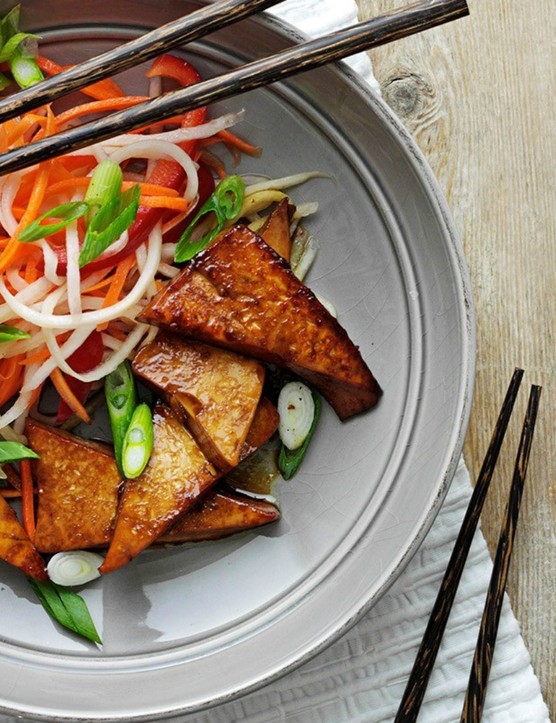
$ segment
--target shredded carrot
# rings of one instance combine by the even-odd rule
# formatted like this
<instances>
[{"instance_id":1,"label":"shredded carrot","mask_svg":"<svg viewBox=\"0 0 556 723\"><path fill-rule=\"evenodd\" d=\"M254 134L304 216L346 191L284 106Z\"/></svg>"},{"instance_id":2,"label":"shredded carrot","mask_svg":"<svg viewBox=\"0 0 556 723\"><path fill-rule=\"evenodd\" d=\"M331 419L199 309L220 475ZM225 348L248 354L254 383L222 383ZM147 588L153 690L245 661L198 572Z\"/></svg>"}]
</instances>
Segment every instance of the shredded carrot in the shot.
<instances>
[{"instance_id":1,"label":"shredded carrot","mask_svg":"<svg viewBox=\"0 0 556 723\"><path fill-rule=\"evenodd\" d=\"M24 358L23 355L17 355L0 361L0 406L7 402L12 396L16 394L20 387L23 377L23 370L20 365L20 361Z\"/></svg>"},{"instance_id":2,"label":"shredded carrot","mask_svg":"<svg viewBox=\"0 0 556 723\"><path fill-rule=\"evenodd\" d=\"M136 259L134 254L130 254L119 262L113 275L110 284L103 302L103 307L110 306L117 302L121 293L130 270L136 264ZM106 329L109 323L104 323L97 327L98 331L102 331Z\"/></svg>"},{"instance_id":3,"label":"shredded carrot","mask_svg":"<svg viewBox=\"0 0 556 723\"><path fill-rule=\"evenodd\" d=\"M148 96L126 96L95 101L82 104L69 109L57 116L58 125L61 127L69 122L85 115L125 109L149 100Z\"/></svg>"},{"instance_id":4,"label":"shredded carrot","mask_svg":"<svg viewBox=\"0 0 556 723\"><path fill-rule=\"evenodd\" d=\"M167 196L141 196L140 201L140 205L147 207L160 208L164 208L178 211L184 213L190 208L191 204L187 199Z\"/></svg>"},{"instance_id":5,"label":"shredded carrot","mask_svg":"<svg viewBox=\"0 0 556 723\"><path fill-rule=\"evenodd\" d=\"M141 195L158 196L164 196L175 197L179 196L179 192L175 189L165 186L163 186L146 182L142 182L124 181L122 184L122 190L127 190L135 185L139 185L140 187Z\"/></svg>"},{"instance_id":6,"label":"shredded carrot","mask_svg":"<svg viewBox=\"0 0 556 723\"><path fill-rule=\"evenodd\" d=\"M226 144L237 148L245 154L257 157L261 155L262 149L259 147L249 143L235 134L226 129L218 132L218 137Z\"/></svg>"},{"instance_id":7,"label":"shredded carrot","mask_svg":"<svg viewBox=\"0 0 556 723\"><path fill-rule=\"evenodd\" d=\"M0 495L5 498L17 498L21 497L21 492L18 490L10 488L2 488L0 491Z\"/></svg>"},{"instance_id":8,"label":"shredded carrot","mask_svg":"<svg viewBox=\"0 0 556 723\"><path fill-rule=\"evenodd\" d=\"M21 485L21 503L22 523L25 530L30 539L33 540L35 532L35 516L34 503L33 482L31 466L31 461L25 459L20 461Z\"/></svg>"},{"instance_id":9,"label":"shredded carrot","mask_svg":"<svg viewBox=\"0 0 556 723\"><path fill-rule=\"evenodd\" d=\"M213 154L205 150L201 154L201 158L204 164L215 171L220 179L226 178L227 174L225 167L222 161Z\"/></svg>"},{"instance_id":10,"label":"shredded carrot","mask_svg":"<svg viewBox=\"0 0 556 723\"><path fill-rule=\"evenodd\" d=\"M91 424L91 420L87 411L75 396L66 381L61 371L57 368L49 375L58 393L63 400L78 417L87 424Z\"/></svg>"},{"instance_id":11,"label":"shredded carrot","mask_svg":"<svg viewBox=\"0 0 556 723\"><path fill-rule=\"evenodd\" d=\"M83 93L99 100L116 97L123 96L124 93L118 84L111 79L107 78L82 89ZM39 67L43 72L50 76L58 74L64 70L73 67L72 65L62 66L51 60L42 56L37 56L36 60Z\"/></svg>"}]
</instances>

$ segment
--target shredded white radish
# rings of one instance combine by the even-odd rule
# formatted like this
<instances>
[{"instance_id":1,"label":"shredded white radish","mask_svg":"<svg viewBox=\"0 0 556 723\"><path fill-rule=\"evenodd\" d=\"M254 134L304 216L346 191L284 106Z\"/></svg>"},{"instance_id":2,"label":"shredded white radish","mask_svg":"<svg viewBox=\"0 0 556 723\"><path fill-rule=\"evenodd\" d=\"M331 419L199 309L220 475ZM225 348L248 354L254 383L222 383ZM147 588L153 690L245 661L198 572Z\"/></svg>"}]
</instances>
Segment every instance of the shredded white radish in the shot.
<instances>
[{"instance_id":1,"label":"shredded white radish","mask_svg":"<svg viewBox=\"0 0 556 723\"><path fill-rule=\"evenodd\" d=\"M166 141L154 140L144 140L118 149L108 155L113 162L120 163L131 158L151 158L155 159L166 158L170 158L178 162L182 167L186 173L187 181L184 197L188 200L192 200L197 196L198 190L198 182L197 167L188 154L180 147Z\"/></svg>"},{"instance_id":2,"label":"shredded white radish","mask_svg":"<svg viewBox=\"0 0 556 723\"><path fill-rule=\"evenodd\" d=\"M32 304L38 302L52 289L52 283L44 277L41 277L16 294L14 298L18 303L27 304ZM0 323L3 323L19 315L13 311L6 302L0 306Z\"/></svg>"},{"instance_id":3,"label":"shredded white radish","mask_svg":"<svg viewBox=\"0 0 556 723\"><path fill-rule=\"evenodd\" d=\"M66 271L68 307L71 314L81 314L81 291L80 284L81 274L79 264L79 258L80 248L77 221L75 221L66 226ZM75 193L72 198L73 202L80 201L84 198L84 194L82 193Z\"/></svg>"},{"instance_id":4,"label":"shredded white radish","mask_svg":"<svg viewBox=\"0 0 556 723\"><path fill-rule=\"evenodd\" d=\"M83 382L92 382L102 379L115 370L121 362L128 358L140 341L143 336L147 333L150 325L138 323L118 349L92 371L85 373L77 373L66 362L67 357L63 348L58 346L54 334L49 340L53 343L48 345L52 356L51 361L55 367L59 367L62 371ZM49 330L45 330L45 337L53 333Z\"/></svg>"},{"instance_id":5,"label":"shredded white radish","mask_svg":"<svg viewBox=\"0 0 556 723\"><path fill-rule=\"evenodd\" d=\"M305 183L307 181L314 178L330 178L330 176L321 172L316 171L312 172L301 173L275 179L271 179L263 181L246 186L245 191L246 196L256 192L273 189L277 190L281 190Z\"/></svg>"},{"instance_id":6,"label":"shredded white radish","mask_svg":"<svg viewBox=\"0 0 556 723\"><path fill-rule=\"evenodd\" d=\"M89 324L99 325L125 315L128 309L140 301L155 274L159 264L162 242L162 237L160 225L156 225L149 237L147 258L145 266L135 285L125 297L115 304L95 311L84 312L80 315L66 314L57 315L43 313L34 306L28 306L8 291L4 282L0 277L0 293L4 296L7 306L12 310L13 314L39 327L57 329L70 329Z\"/></svg>"},{"instance_id":7,"label":"shredded white radish","mask_svg":"<svg viewBox=\"0 0 556 723\"><path fill-rule=\"evenodd\" d=\"M17 172L0 178L0 222L8 235L13 236L18 226L18 223L13 213L12 208L14 200L21 183L22 173Z\"/></svg>"},{"instance_id":8,"label":"shredded white radish","mask_svg":"<svg viewBox=\"0 0 556 723\"><path fill-rule=\"evenodd\" d=\"M41 239L38 243L43 252L44 264L44 276L54 285L61 285L64 281L63 277L57 275L58 258L56 254L45 239Z\"/></svg>"},{"instance_id":9,"label":"shredded white radish","mask_svg":"<svg viewBox=\"0 0 556 723\"><path fill-rule=\"evenodd\" d=\"M235 125L243 119L243 112L226 114L221 116L204 124L187 128L182 128L148 135L142 134L123 134L109 139L103 142L103 146L116 147L134 144L141 141L154 140L160 140L174 144L190 140L194 140L208 138L219 132Z\"/></svg>"}]
</instances>

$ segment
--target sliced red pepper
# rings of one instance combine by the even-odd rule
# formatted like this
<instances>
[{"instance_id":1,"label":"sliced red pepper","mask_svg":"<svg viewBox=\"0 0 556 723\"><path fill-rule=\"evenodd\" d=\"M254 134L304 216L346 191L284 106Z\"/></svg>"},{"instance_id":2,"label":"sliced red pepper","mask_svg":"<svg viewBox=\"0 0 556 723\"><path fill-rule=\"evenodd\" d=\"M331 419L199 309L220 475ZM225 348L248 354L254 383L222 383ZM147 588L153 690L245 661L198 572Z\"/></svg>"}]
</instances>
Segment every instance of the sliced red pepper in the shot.
<instances>
[{"instance_id":1,"label":"sliced red pepper","mask_svg":"<svg viewBox=\"0 0 556 723\"><path fill-rule=\"evenodd\" d=\"M67 359L69 366L78 373L84 373L93 369L102 362L104 349L101 335L98 331L93 331L83 344ZM90 391L92 384L85 382L64 374L64 376L71 390L80 403L84 404ZM60 423L65 421L75 414L68 405L62 400L60 400L57 413L56 422Z\"/></svg>"},{"instance_id":2,"label":"sliced red pepper","mask_svg":"<svg viewBox=\"0 0 556 723\"><path fill-rule=\"evenodd\" d=\"M202 78L196 68L189 62L170 54L164 54L155 59L150 69L146 74L148 78L157 77L167 78L174 80L184 87L200 82ZM182 123L183 128L195 127L205 122L207 114L207 107L205 106L190 111L185 114ZM179 144L185 151L191 155L195 152L197 144L196 140L191 140Z\"/></svg>"},{"instance_id":3,"label":"sliced red pepper","mask_svg":"<svg viewBox=\"0 0 556 723\"><path fill-rule=\"evenodd\" d=\"M157 223L162 219L165 213L164 209L139 206L137 216L134 222L128 230L128 242L124 248L114 255L93 261L84 267L84 273L89 273L109 267L113 267L120 261L141 246ZM165 54L156 59L147 74L150 78L156 76L171 78L181 83L184 87L200 81L201 77L197 70L188 62L169 54ZM160 160L156 164L147 182L161 185L181 191L186 180L185 173L181 165L174 161ZM182 125L192 127L205 122L207 109L203 107L187 113ZM67 267L67 258L65 246L54 247L58 257L57 274L65 275ZM195 141L188 141L181 146L190 154L194 148ZM187 148L186 144L193 144Z\"/></svg>"}]
</instances>

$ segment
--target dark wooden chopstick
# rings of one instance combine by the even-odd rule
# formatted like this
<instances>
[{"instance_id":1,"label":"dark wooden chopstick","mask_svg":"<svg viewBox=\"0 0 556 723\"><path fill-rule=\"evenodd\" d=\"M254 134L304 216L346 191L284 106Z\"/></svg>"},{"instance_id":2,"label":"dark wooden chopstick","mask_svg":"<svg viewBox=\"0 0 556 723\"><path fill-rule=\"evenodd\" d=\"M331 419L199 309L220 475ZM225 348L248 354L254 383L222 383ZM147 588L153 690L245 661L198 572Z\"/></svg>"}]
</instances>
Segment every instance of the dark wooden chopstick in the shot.
<instances>
[{"instance_id":1,"label":"dark wooden chopstick","mask_svg":"<svg viewBox=\"0 0 556 723\"><path fill-rule=\"evenodd\" d=\"M445 573L395 719L395 723L411 723L416 721L440 645L463 571L493 474L523 376L523 369L515 369L506 394L480 471Z\"/></svg>"},{"instance_id":2,"label":"dark wooden chopstick","mask_svg":"<svg viewBox=\"0 0 556 723\"><path fill-rule=\"evenodd\" d=\"M150 100L136 106L0 155L0 175L79 149L121 133L143 127L153 122L284 79L293 75L331 63L355 53L408 36L467 15L469 11L466 0L421 0L416 3L312 41L305 42L267 58L255 61L222 75Z\"/></svg>"},{"instance_id":3,"label":"dark wooden chopstick","mask_svg":"<svg viewBox=\"0 0 556 723\"><path fill-rule=\"evenodd\" d=\"M504 595L517 524L540 398L541 386L532 386L516 460L508 504L506 510L495 557L487 595L461 718L461 723L479 723L482 715L496 638L501 614Z\"/></svg>"},{"instance_id":4,"label":"dark wooden chopstick","mask_svg":"<svg viewBox=\"0 0 556 723\"><path fill-rule=\"evenodd\" d=\"M27 89L13 94L0 101L0 123L27 111L53 101L73 91L151 59L178 46L197 40L214 31L241 20L257 12L278 4L282 0L220 0L199 9L102 54L72 67Z\"/></svg>"}]
</instances>

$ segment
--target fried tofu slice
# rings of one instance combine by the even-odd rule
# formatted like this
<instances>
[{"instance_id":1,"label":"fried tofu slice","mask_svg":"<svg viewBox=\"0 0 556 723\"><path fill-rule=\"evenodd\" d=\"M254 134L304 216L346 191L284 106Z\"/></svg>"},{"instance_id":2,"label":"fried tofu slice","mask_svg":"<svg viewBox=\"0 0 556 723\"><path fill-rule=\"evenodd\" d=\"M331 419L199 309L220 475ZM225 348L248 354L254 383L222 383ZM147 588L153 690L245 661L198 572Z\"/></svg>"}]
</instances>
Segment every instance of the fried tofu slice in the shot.
<instances>
[{"instance_id":1,"label":"fried tofu slice","mask_svg":"<svg viewBox=\"0 0 556 723\"><path fill-rule=\"evenodd\" d=\"M185 423L205 455L219 470L226 471L238 464L242 448L253 420L261 395L265 372L263 365L253 359L248 359L233 352L167 333L160 333L154 340L139 351L133 362L133 372L165 398L175 411L183 415Z\"/></svg>"},{"instance_id":2,"label":"fried tofu slice","mask_svg":"<svg viewBox=\"0 0 556 723\"><path fill-rule=\"evenodd\" d=\"M174 525L162 536L157 541L161 543L179 543L219 539L243 531L263 526L280 519L280 511L274 504L269 501L248 496L225 488L212 491Z\"/></svg>"},{"instance_id":3,"label":"fried tofu slice","mask_svg":"<svg viewBox=\"0 0 556 723\"><path fill-rule=\"evenodd\" d=\"M267 442L278 429L280 417L276 408L269 399L263 396L260 401L255 413L254 418L240 453L240 462L244 460Z\"/></svg>"},{"instance_id":4,"label":"fried tofu slice","mask_svg":"<svg viewBox=\"0 0 556 723\"><path fill-rule=\"evenodd\" d=\"M121 568L163 534L218 478L219 474L202 452L189 432L184 428L176 414L168 406L158 402L153 413L154 442L152 455L143 473L135 479L126 481L118 509L113 536L105 559L99 570L105 574Z\"/></svg>"},{"instance_id":5,"label":"fried tofu slice","mask_svg":"<svg viewBox=\"0 0 556 723\"><path fill-rule=\"evenodd\" d=\"M34 475L38 489L37 523L34 544L40 552L51 553L66 550L102 547L111 539L119 492L122 480L117 468L112 448L107 445L79 438L61 430L50 427L28 418L26 425L26 433L31 447L41 458L33 461Z\"/></svg>"},{"instance_id":6,"label":"fried tofu slice","mask_svg":"<svg viewBox=\"0 0 556 723\"><path fill-rule=\"evenodd\" d=\"M153 300L143 313L143 319L172 331L281 366L305 380L325 397L342 420L373 407L383 393L357 348L337 321L323 306L309 288L296 278L286 261L246 226L237 225L194 258L183 269Z\"/></svg>"},{"instance_id":7,"label":"fried tofu slice","mask_svg":"<svg viewBox=\"0 0 556 723\"><path fill-rule=\"evenodd\" d=\"M293 207L289 203L288 199L284 198L278 204L271 213L260 233L263 240L283 258L289 262L291 258L291 252L292 242L290 232L290 226Z\"/></svg>"},{"instance_id":8,"label":"fried tofu slice","mask_svg":"<svg viewBox=\"0 0 556 723\"><path fill-rule=\"evenodd\" d=\"M15 512L1 495L0 497L0 559L19 569L27 575L43 581L48 580L45 564L43 559L33 544L19 521Z\"/></svg>"}]
</instances>

